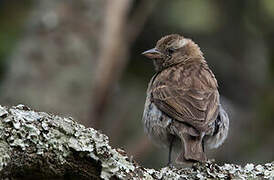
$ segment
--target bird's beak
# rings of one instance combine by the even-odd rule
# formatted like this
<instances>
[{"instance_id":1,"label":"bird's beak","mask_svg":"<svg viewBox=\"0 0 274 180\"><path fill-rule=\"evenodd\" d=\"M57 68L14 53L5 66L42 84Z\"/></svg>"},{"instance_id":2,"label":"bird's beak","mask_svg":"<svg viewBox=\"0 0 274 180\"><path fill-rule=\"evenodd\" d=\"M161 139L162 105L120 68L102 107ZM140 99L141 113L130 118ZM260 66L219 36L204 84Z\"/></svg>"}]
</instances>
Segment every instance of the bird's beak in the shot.
<instances>
[{"instance_id":1,"label":"bird's beak","mask_svg":"<svg viewBox=\"0 0 274 180\"><path fill-rule=\"evenodd\" d=\"M147 58L154 59L161 58L163 55L160 51L155 48L151 49L150 49L142 53L142 55L146 56Z\"/></svg>"}]
</instances>

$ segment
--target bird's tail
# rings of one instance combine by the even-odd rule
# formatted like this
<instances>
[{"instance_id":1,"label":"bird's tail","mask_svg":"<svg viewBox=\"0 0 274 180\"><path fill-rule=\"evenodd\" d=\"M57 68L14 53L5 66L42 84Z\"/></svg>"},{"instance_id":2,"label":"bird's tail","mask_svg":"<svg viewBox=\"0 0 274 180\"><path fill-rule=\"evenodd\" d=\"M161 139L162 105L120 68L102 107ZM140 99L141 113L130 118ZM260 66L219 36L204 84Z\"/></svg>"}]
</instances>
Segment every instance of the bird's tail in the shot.
<instances>
[{"instance_id":1,"label":"bird's tail","mask_svg":"<svg viewBox=\"0 0 274 180\"><path fill-rule=\"evenodd\" d=\"M203 149L202 141L202 137L200 136L192 136L188 134L184 133L180 137L184 147L184 151L182 151L179 155L176 160L177 163L196 162L205 162L207 159Z\"/></svg>"}]
</instances>

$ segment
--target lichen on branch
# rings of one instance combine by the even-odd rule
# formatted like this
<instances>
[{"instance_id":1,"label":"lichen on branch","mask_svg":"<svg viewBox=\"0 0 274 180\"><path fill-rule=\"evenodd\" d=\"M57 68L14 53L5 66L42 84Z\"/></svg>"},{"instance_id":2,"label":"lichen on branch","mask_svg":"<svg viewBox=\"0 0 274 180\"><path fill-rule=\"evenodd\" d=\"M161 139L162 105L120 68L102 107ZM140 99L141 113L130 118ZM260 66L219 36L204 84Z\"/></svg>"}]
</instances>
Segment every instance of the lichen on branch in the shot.
<instances>
[{"instance_id":1,"label":"lichen on branch","mask_svg":"<svg viewBox=\"0 0 274 180\"><path fill-rule=\"evenodd\" d=\"M107 136L91 128L86 128L69 117L64 118L43 112L37 112L23 105L19 105L11 108L0 106L0 178L11 178L15 179L30 178L59 178L61 179L69 177L72 179L76 178L87 179L109 179L113 177L120 179L191 179L195 178L204 179L246 178L274 178L274 163L269 163L262 165L258 165L248 164L244 167L231 164L227 164L220 166L214 163L210 162L203 164L195 164L189 168L172 169L165 167L159 170L150 169L142 167L128 157L124 151L120 149L115 149L111 147Z\"/></svg>"}]
</instances>

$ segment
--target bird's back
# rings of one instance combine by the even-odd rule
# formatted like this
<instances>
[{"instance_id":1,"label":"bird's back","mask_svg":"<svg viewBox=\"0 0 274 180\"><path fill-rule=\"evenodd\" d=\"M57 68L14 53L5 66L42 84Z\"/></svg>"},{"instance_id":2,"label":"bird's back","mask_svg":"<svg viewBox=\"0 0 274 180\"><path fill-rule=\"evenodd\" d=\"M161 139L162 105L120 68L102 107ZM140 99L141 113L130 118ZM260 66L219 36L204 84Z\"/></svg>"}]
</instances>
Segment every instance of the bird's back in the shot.
<instances>
[{"instance_id":1,"label":"bird's back","mask_svg":"<svg viewBox=\"0 0 274 180\"><path fill-rule=\"evenodd\" d=\"M200 61L193 59L193 60L170 67L157 74L153 79L150 86L148 91L151 92L152 100L158 108L169 116L177 120L188 124L192 126L199 131L205 131L208 129L208 125L216 119L218 111L219 101L219 94L217 88L217 82L213 74L204 61Z\"/></svg>"}]
</instances>

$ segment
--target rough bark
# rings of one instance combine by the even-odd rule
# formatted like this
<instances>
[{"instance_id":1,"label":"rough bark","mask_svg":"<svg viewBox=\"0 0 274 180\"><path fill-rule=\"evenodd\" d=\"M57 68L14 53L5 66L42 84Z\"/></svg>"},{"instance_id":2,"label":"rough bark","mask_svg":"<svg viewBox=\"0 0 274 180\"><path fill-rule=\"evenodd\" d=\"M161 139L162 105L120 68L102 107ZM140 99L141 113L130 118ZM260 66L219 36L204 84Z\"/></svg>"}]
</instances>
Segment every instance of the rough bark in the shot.
<instances>
[{"instance_id":1,"label":"rough bark","mask_svg":"<svg viewBox=\"0 0 274 180\"><path fill-rule=\"evenodd\" d=\"M70 117L61 117L43 112L36 112L23 105L9 108L0 106L0 175L1 179L90 179L188 179L236 179L240 178L247 179L253 179L274 178L274 163L269 163L262 165L247 164L243 167L232 164L227 164L220 166L212 162L208 162L204 164L194 164L192 167L179 169L166 167L158 170L150 169L142 167L135 162L121 149L115 149L111 147L107 136L91 128L86 128L82 125L77 123Z\"/></svg>"}]
</instances>

